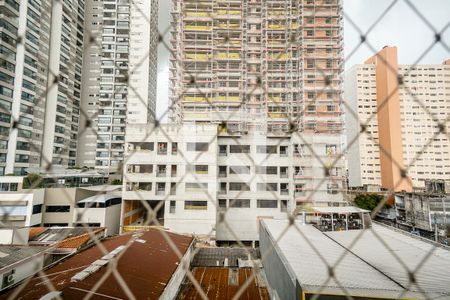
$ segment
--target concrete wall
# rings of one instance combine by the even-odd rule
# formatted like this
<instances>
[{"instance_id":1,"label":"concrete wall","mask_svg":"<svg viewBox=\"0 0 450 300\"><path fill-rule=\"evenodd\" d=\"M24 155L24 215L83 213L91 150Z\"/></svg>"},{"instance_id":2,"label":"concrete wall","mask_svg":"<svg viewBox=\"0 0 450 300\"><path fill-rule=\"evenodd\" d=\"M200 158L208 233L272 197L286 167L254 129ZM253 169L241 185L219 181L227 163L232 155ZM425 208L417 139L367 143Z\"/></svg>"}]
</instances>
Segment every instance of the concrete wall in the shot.
<instances>
[{"instance_id":1,"label":"concrete wall","mask_svg":"<svg viewBox=\"0 0 450 300\"><path fill-rule=\"evenodd\" d=\"M34 275L36 273L44 267L44 263L45 253L41 252L26 261L22 262L19 264L12 265L5 268L0 271L0 292L11 285L3 286L2 283L4 277L8 275L11 270L14 270L14 274L12 274L14 281L10 285L16 284L30 276Z\"/></svg>"},{"instance_id":2,"label":"concrete wall","mask_svg":"<svg viewBox=\"0 0 450 300\"><path fill-rule=\"evenodd\" d=\"M279 299L288 300L298 300L302 299L301 294L301 289L296 277L287 262L277 245L276 245L273 237L267 229L263 222L261 222L259 233L259 242L261 255L264 259L261 260L263 265L265 274L270 286L274 289Z\"/></svg>"}]
</instances>

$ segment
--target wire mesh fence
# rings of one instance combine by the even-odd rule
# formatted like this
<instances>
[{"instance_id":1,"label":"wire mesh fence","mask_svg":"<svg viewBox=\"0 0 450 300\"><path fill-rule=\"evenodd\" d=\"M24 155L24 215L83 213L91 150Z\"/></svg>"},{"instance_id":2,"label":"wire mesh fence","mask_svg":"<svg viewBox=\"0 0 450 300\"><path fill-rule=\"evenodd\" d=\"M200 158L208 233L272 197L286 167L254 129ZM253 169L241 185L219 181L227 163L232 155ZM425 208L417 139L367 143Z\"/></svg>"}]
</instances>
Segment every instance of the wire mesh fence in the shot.
<instances>
[{"instance_id":1,"label":"wire mesh fence","mask_svg":"<svg viewBox=\"0 0 450 300\"><path fill-rule=\"evenodd\" d=\"M422 59L438 44L450 52L445 36L450 23L438 29L421 12L412 1L402 0L433 34L434 40L402 74L369 42L370 34L399 1L392 1L365 33L342 8L342 1L210 1L173 0L170 27L160 29L158 41L171 55L171 102L163 114L157 117L147 99L139 99L154 121L147 127L127 125L127 133L134 139L122 141L124 151L114 171L121 176L123 192L121 220L121 231L157 228L169 247L182 262L183 255L166 230L161 214L168 216L173 208L174 212L183 208L187 212L180 222L187 226L194 213L206 209L212 213L211 221L214 225L197 237L199 241L214 237L218 230L227 231L227 239L245 250L249 258L254 255L247 242L256 240L244 237L231 217L239 213L235 209L244 208L257 211L255 195L251 205L248 194L264 191L266 200L276 200L274 216L288 220L286 227L275 240L276 245L293 228L329 271L326 282L317 282L318 289L312 299L317 299L331 281L345 298L354 299L335 271L369 230L402 267L410 282L395 298L404 298L408 291L415 291L426 299L431 298L415 278L439 246L435 245L411 267L373 228L361 229L337 259L326 257L298 226L302 212L309 211L319 195L334 199L320 204L340 206L348 200L344 161L356 159L345 154L362 136L373 144L391 163L398 179L385 194L389 195L406 183L412 185L409 173L439 138L449 147L449 81L444 78L442 96L448 114L438 114L417 95L415 87L404 80L420 64ZM409 95L424 117L434 122L433 133L428 140L420 142L410 161L399 161L379 140L378 133L370 127L398 93ZM396 76L395 86L383 100L379 99L375 110L362 121L357 108L347 102L342 90L344 64L363 46L368 47L381 65ZM86 112L75 98L71 100L79 111L78 136L95 135L97 143L110 143L102 139L100 109ZM300 164L296 165L293 152L298 145L303 145L307 158L322 175L307 189L291 178L303 171ZM148 62L149 53L140 53L138 64L128 67L117 85L104 101L114 102L115 95L133 92L139 97L138 89L130 79L135 71ZM122 253L108 264L108 272L84 295L86 299L99 296L98 290L112 275L128 298L137 299L116 268ZM46 107L51 92L68 83L66 77L49 67L46 88L36 93L34 107ZM343 59L342 20L360 34L360 43ZM187 263L180 266L186 271L186 281L195 288L197 298L208 299L212 296ZM243 297L256 278L264 277L259 263L252 261L251 271L232 297L236 299ZM106 53L103 31L91 32L85 23L83 44L76 47L96 47ZM109 253L88 223L83 221L83 215L89 208L79 209L74 222L83 227L104 255ZM344 143L343 112L360 123L356 135ZM281 77L281 86L276 85L277 79L270 79L269 63L287 63L291 64ZM11 228L15 223L13 218L18 209L12 206L1 206L2 228ZM59 290L51 276L36 263L37 275L51 292ZM333 107L329 117L321 117L315 106L310 109L308 104L320 103L327 96ZM324 155L319 153L314 136L339 141ZM247 60L254 69L214 70L214 64L236 62L244 65ZM26 47L32 35L19 26L17 38L13 42L14 48ZM12 114L9 135L17 135L23 124L23 113ZM142 18L155 25L137 1L124 1L120 4L128 5ZM9 299L18 299L33 278L27 278L8 294ZM61 188L60 197L74 211L78 203L67 189ZM214 125L192 125L162 124L169 115L172 121L197 121ZM55 170L53 158L43 155L39 158L47 173ZM281 40L274 52L266 40L273 29ZM126 222L125 213L134 205L141 207L140 215ZM240 154L232 161L218 159L222 153L231 155L231 147L239 148ZM43 145L31 137L26 139L32 151L41 152ZM233 102L233 110L219 110L222 96ZM275 167L274 174L289 177L284 181L267 177L268 167ZM156 151L168 155L170 144L177 160L168 158L156 159ZM386 195L371 213L374 219L389 199ZM183 32L193 30L197 44L183 40ZM169 166L178 165L183 167L171 169L177 175L159 181L150 175L169 177ZM153 167L151 172L134 169L141 160ZM31 182L30 189L41 188L45 179L41 176ZM261 265L276 250L273 246L259 258ZM40 2L41 10L48 4L52 11L61 1ZM197 26L199 31L209 31L206 40L199 39L197 31L189 26ZM78 63L75 59L64 62L65 69L75 69ZM201 102L201 106L191 105L195 113L190 113L185 100ZM247 39L255 43L265 43L266 47L254 51ZM216 92L211 92L211 83L204 79L215 75ZM192 188L201 201L187 201ZM268 214L255 211L253 224ZM221 179L222 172L236 176L234 181ZM282 86L297 91L279 92L280 96L273 91ZM130 20L117 10L116 22ZM320 20L332 17L338 21L318 25ZM0 7L19 5L14 1L5 1ZM10 109L2 105L0 112L11 116ZM229 86L233 76L239 77L237 86ZM190 142L194 144L194 151L180 146ZM123 62L118 60L113 68L122 70ZM198 246L189 256L193 258L202 249ZM2 58L0 68L6 68L8 62ZM0 22L1 28L8 30L7 22ZM324 29L322 38L314 26ZM317 40L330 42L329 46L322 46ZM154 153L145 151L151 142ZM28 201L29 192L25 192L22 201ZM289 95L286 101L279 99L284 93ZM229 70L226 77L219 77L224 70ZM239 186L232 190L230 184L238 182ZM444 150L437 159L446 159ZM106 6L119 1L103 1ZM248 129L239 126L247 123L252 124ZM55 185L60 185L56 177L51 177ZM255 146L265 147L259 154ZM331 124L321 128L323 120ZM441 297L450 297L449 289ZM123 253L133 243L127 242ZM209 112L208 119L204 119L204 111ZM271 121L271 114L275 114L276 122ZM215 40L214 47L209 44L211 38ZM329 59L331 65L320 65ZM177 197L171 194L173 184ZM233 44L238 38L243 45ZM171 37L169 43L165 42L167 34ZM252 64L256 52L258 62ZM256 29L259 23L266 30ZM2 43L9 42L2 34ZM313 80L304 74L314 74ZM245 54L234 58L236 52ZM209 47L211 52L200 50ZM125 198L132 194L134 200Z\"/></svg>"}]
</instances>

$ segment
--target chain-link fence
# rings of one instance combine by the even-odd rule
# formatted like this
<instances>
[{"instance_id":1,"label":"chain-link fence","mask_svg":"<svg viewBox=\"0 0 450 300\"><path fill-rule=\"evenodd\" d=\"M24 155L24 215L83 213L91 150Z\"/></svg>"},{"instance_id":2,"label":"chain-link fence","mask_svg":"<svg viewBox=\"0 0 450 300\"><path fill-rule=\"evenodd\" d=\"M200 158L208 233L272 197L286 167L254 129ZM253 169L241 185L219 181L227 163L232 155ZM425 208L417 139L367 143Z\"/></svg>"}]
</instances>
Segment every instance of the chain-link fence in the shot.
<instances>
[{"instance_id":1,"label":"chain-link fence","mask_svg":"<svg viewBox=\"0 0 450 300\"><path fill-rule=\"evenodd\" d=\"M172 208L172 201L175 201L174 210L182 204L188 213L206 207L214 211L212 219L215 224L208 233L197 237L199 241L206 241L217 233L218 227L228 232L228 242L232 242L246 251L249 257L255 256L247 242L253 238L243 239L241 233L236 231L236 224L230 224L229 215L237 213L233 209L247 207L246 201L246 192L259 192L252 187L262 183L264 191L270 194L270 200L276 200L277 217L281 218L280 214L287 220L286 227L277 238L275 243L281 241L290 229L294 229L306 242L305 247L310 247L324 263L329 271L329 277L325 283L317 282L318 289L314 298L319 298L322 291L331 280L337 283L337 288L341 290L341 294L353 299L344 286L339 286L340 278L333 272L358 243L369 229L359 231L347 248L332 265L313 243L308 242L307 238L299 227L298 219L302 212L310 209L316 198L317 194L324 193L330 198L342 200L322 201L322 204L341 205L347 200L347 183L345 179L345 167L344 163L345 155L352 146L358 143L360 137L362 136L379 148L380 155L388 158L399 173L394 176L397 180L386 195L396 191L406 181L412 181L408 175L409 170L421 161L421 157L432 147L437 138L446 141L448 150L449 138L449 98L450 88L449 78L442 78L442 108L446 107L446 114L436 114L436 110L430 107L430 103L424 103L417 95L415 88L411 88L404 79L420 65L421 61L436 45L440 45L450 53L448 44L444 37L450 23L441 28L435 28L432 21L425 17L412 1L392 1L388 7L379 15L366 32L360 30L360 25L354 22L352 16L343 11L341 1L243 1L239 3L232 1L203 1L173 0L172 6L171 21L169 27L160 29L158 42L170 53L172 68L169 72L171 80L171 102L166 110L158 117L154 116L154 110L148 103L147 99L140 99L142 105L148 109L148 114L157 120L144 130L132 140L121 141L124 148L120 162L117 166L116 173L122 176L123 188L123 195L131 191L142 209L137 217L126 222L124 212L127 201L132 201L125 197L122 201L121 231L134 229L145 230L151 227L164 228L164 223L160 216L162 212L169 212ZM390 66L390 61L386 61L384 56L377 54L380 49L376 49L369 41L370 33L383 22L384 16L390 12L397 2L402 2L423 22L423 26L429 28L434 37L433 41L401 75L396 77L395 88L391 90L383 100L378 102L375 111L361 120L358 108L350 105L344 97L342 90L342 76L345 60L349 60L361 47L366 47L372 51L380 64L386 65L386 69L394 74L398 74L396 66ZM434 134L427 140L420 142L419 151L414 151L411 161L396 161L391 149L386 149L379 141L377 133L370 129L379 112L389 105L390 99L400 93L409 95L413 100L418 110L435 123L433 130ZM136 175L129 171L137 164L140 159L137 149L144 149L151 143L159 150L158 138L164 141L166 154L168 145L172 145L172 152L174 146L190 140L208 144L207 151L196 150L194 156L188 150L177 146L176 153L178 161L174 163L187 167L185 172L179 172L168 184L174 184L175 189L187 183L187 177L195 190L202 195L203 203L187 203L183 200L173 198L164 184L163 192L157 201L150 201L148 191L158 192L157 182L149 179L150 188L139 187L135 188L131 186L136 180ZM201 77L208 72L217 76L216 83L218 87L231 88L227 84L227 80L232 81L230 73L223 79L209 66L218 61L229 63L238 61L240 63L253 59L251 46L240 46L239 50L233 50L233 43L236 39L236 28L240 29L238 39L243 39L245 34L249 33L264 19L268 29L279 29L278 37L284 39L275 52L267 48L259 49L261 67L250 70L234 70L229 73L240 72L245 74L236 75L245 83L244 87L238 84L239 96L235 101L232 94L223 94L231 101L235 102L233 111L222 112L218 108L217 102L221 96L219 92L213 97L209 92L211 82ZM304 151L310 154L305 159L315 162L316 168L321 170L322 174L308 190L303 190L304 186L298 186L294 180L288 181L281 181L275 180L277 187L271 186L274 182L262 175L271 173L259 173L255 170L261 166L268 167L268 163L286 163L286 169L279 169L280 165L276 165L276 174L285 174L290 178L301 172L300 165L296 166L294 161L278 160L286 152L286 156L293 155L295 146L304 145ZM185 28L180 26L184 18L193 17L193 24L184 26L201 26L200 30L208 30L219 43L214 46L221 51L208 53L200 51L195 53L193 60L207 63L176 64L177 59L185 61L190 50L183 50L179 43L183 43L182 33ZM337 23L331 24L329 31L325 30L324 41L328 36L333 42L330 52L320 52L320 59L326 60L331 59L332 66L322 66L316 62L312 67L308 65L313 56L308 56L309 50L318 55L314 48L306 47L308 38L317 39L315 28L311 29L308 25L309 20L327 18L332 14L334 19L336 14ZM79 109L79 114L70 114L70 118L75 117L76 129L81 128L77 134L78 138L88 133L96 136L96 143L109 143L109 140L102 140L101 123L98 119L101 110L106 109L99 104L98 110L85 111L75 97L71 97L72 103L71 108ZM240 148L241 161L235 162L225 162L225 175L229 169L241 183L246 183L224 197L220 195L222 182L229 184L231 183L220 179L221 167L217 159L221 153L219 139L227 139L226 147L234 146ZM332 154L325 157L321 153L317 153L314 136L330 138L326 135L331 133L332 138L339 137L344 137L344 130L342 126L344 110L347 115L359 121L360 127L356 136L345 143L336 143L335 148L331 149ZM277 85L269 86L267 82L268 60L273 63L290 61L290 69L282 76L283 80L289 80L289 88L298 90L299 99L295 99L292 92L287 93L291 96L286 102L274 95L273 90ZM55 92L55 88L61 92L67 91L70 86L65 75L59 74L58 69L53 66L46 70L49 74L43 90L37 90L34 104L36 116L43 112L40 108L48 106L49 93ZM383 236L374 232L373 236L387 249L404 268L404 272L410 277L409 286L405 288L405 292L396 296L401 299L409 288L422 294L424 298L428 298L427 294L415 279L415 273L417 275L438 246L431 247L428 255L419 258L415 268L411 270L408 263L403 262L401 257L383 240ZM173 129L180 125L163 125L161 121L170 115L171 119L179 121L185 119L192 121L199 117L198 121L207 121L216 125L212 135L206 135L209 140L198 138L194 136L187 136L193 127L189 127L183 132L186 136L182 138L173 133ZM151 54L140 53L140 62L124 71L122 61L116 62L114 72L125 72L122 77L117 80L120 84L116 85L114 91L106 94L111 97L98 103L110 100L110 106L116 95L133 91L139 96L130 78L135 70L149 62L145 59ZM107 280L108 276L114 276L120 284L121 288L129 298L136 298L115 267L117 265L111 263L103 278L86 294L86 298L96 297L98 288ZM105 41L102 31L89 32L89 24L84 24L83 39L83 45L75 43L78 47L88 48L93 47L100 49L100 56L107 52L102 43ZM350 49L347 56L343 60L342 29L342 18L347 25L360 34L360 41L354 49ZM327 122L327 118L320 119L316 107L309 109L308 103L319 103L326 95L331 95L331 104L335 105L329 114L333 116L330 124L323 130L320 120ZM236 299L244 296L248 287L254 282L255 278L260 278L262 270L259 263L253 262L251 271L232 297ZM208 293L208 289L199 282L199 278L187 265L181 264L187 271L187 280L196 290L198 298L207 299L214 296ZM12 116L10 120L12 125L8 135L16 135L23 127L22 110L16 109L18 113L9 113L11 109L2 105L1 112ZM33 34L19 25L18 34L12 44L18 49L27 47L27 41L33 38ZM14 223L10 217L16 213L15 208L11 206L2 206L2 228L11 228ZM210 161L201 156L207 156L213 153L217 156L211 165L218 170L209 173L208 178L209 187L204 185L205 178L201 175L204 170L201 166L206 165L206 171ZM82 222L78 224L84 227L100 250L105 256L109 253L87 223ZM169 247L181 260L182 255L169 234L163 230L159 231ZM54 285L52 278L47 278L46 270L39 270L36 276L46 279L41 282L47 286L49 291L57 291L59 287ZM187 97L195 97L186 100L202 101L202 111L197 111L197 106L193 105L195 113L189 120L188 106L184 103ZM47 2L49 10L54 11L54 5L60 5L60 1L29 1L31 6L37 5L38 9L42 12ZM8 296L11 300L17 298L26 288L31 279L29 278L15 288ZM130 1L129 5L144 19L155 26L154 20L150 20L148 14L140 10L140 4L135 1ZM219 10L224 10L223 15L234 15L230 12L239 11L239 22L229 21L222 23ZM65 189L61 189L61 198L67 198L64 202L70 204L72 210L77 206L75 198ZM55 162L43 154L40 159L47 172L52 172ZM28 138L29 149L38 152L43 150L42 142L36 143L35 136ZM283 22L278 23L270 21L270 12L279 12L273 15L274 19L289 15L289 26L282 27ZM76 59L63 62L63 70L75 70L78 63ZM371 213L373 219L385 205L389 197L384 197ZM254 148L258 142L258 146L264 146L263 156L254 154L256 150L243 150L248 144ZM183 8L185 3L190 3L196 6L197 10L188 10L198 15L187 15ZM40 177L31 182L31 189L42 187L44 177ZM262 133L262 138L246 137L241 132L252 131ZM252 118L256 119L251 129L238 127ZM120 15L121 11L117 10L117 22L128 21L130 16ZM19 5L14 1L6 1L0 4L0 8ZM208 37L202 45L190 44L186 47L198 49L208 45ZM448 152L442 151L435 159L447 161ZM161 160L150 160L153 164L153 173L157 172L158 164L163 164ZM272 249L260 257L260 261L264 267L264 260L276 249ZM238 51L243 51L247 56L234 57L229 54ZM250 40L255 37L255 43L270 42L257 40L257 34L244 37ZM168 177L168 168L166 164L159 173ZM276 122L270 121L270 114L277 114L275 118L282 117ZM1 28L7 30L15 30L7 28L8 22L0 22ZM2 58L0 68L7 68L8 62ZM313 72L316 76L312 78L305 78L304 73ZM204 111L215 111L209 115L208 120L204 120ZM198 247L190 254L192 258L200 251L201 247ZM130 125L126 133L135 134L132 130L134 125ZM135 172L142 178L146 176L147 172ZM78 3L78 13L83 12L83 5ZM116 1L103 1L105 5L113 5ZM78 214L76 219L80 221L85 210ZM71 26L76 29L77 20L72 20ZM254 15L265 16L254 22ZM296 194L302 193L301 201L296 200ZM9 38L2 36L2 43L7 43ZM81 82L86 83L82 79L78 78L71 83ZM225 185L225 194L230 191L230 186ZM262 208L252 204L250 210ZM222 50L227 53L225 58L220 56ZM217 4L220 9L208 10ZM414 143L417 147L417 142L405 140L405 143ZM76 38L76 30L69 35ZM57 33L50 27L49 34ZM60 184L57 179L53 179L56 186ZM444 175L448 175L448 170L442 170ZM5 52L8 47L3 47L1 54ZM167 36L171 36L168 43L165 42ZM79 120L83 120L86 124L78 124ZM186 222L192 217L186 214ZM128 1L124 1L120 4L128 5ZM267 217L266 213L261 213L261 217ZM129 34L134 34L131 26ZM306 91L315 90L309 95ZM350 161L358 158L348 157ZM25 195L22 201L28 201ZM222 25L226 23L226 31ZM309 38L309 30L313 30ZM46 38L51 40L51 34ZM258 218L251 221L256 223ZM76 51L75 47L69 51ZM121 259L120 255L114 259ZM321 140L322 145L327 143ZM49 25L56 26L54 22ZM82 75L87 76L83 70ZM32 29L32 24L27 25ZM104 73L99 73L98 78ZM229 148L224 148L227 153ZM185 193L190 193L186 188ZM449 70L446 76L450 76ZM65 85L65 89L59 88ZM179 35L178 39L172 40ZM216 178L212 175L217 173ZM310 174L311 178L316 175ZM303 151L297 150L299 154ZM308 86L312 82L313 86Z\"/></svg>"}]
</instances>

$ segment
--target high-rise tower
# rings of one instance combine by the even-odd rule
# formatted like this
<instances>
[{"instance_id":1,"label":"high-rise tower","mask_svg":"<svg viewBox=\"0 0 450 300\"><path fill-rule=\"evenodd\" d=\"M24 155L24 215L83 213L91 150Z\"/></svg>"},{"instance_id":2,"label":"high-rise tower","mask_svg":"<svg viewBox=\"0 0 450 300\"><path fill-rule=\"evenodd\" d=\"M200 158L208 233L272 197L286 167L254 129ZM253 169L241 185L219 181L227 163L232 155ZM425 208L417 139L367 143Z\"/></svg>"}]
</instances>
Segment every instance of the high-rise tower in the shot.
<instances>
[{"instance_id":1,"label":"high-rise tower","mask_svg":"<svg viewBox=\"0 0 450 300\"><path fill-rule=\"evenodd\" d=\"M134 124L145 124L151 122L154 118L156 95L157 50L158 35L157 30L157 24L158 0L141 0L121 1L115 0L89 1L86 14L87 34L96 42L88 44L84 51L86 59L83 71L83 111L87 113L81 117L81 130L77 164L81 166L93 167L111 173L116 172L123 158L125 127L127 123Z\"/></svg>"},{"instance_id":2,"label":"high-rise tower","mask_svg":"<svg viewBox=\"0 0 450 300\"><path fill-rule=\"evenodd\" d=\"M239 135L255 130L267 130L267 135L282 135L288 132L298 136L301 143L294 145L297 157L293 163L299 171L295 175L296 203L315 201L325 202L333 197L343 189L343 175L343 160L341 156L342 132L341 91L341 77L343 56L342 33L342 0L276 0L212 1L172 0L172 26L170 79L171 120L175 122L211 122L221 124L227 132Z\"/></svg>"},{"instance_id":3,"label":"high-rise tower","mask_svg":"<svg viewBox=\"0 0 450 300\"><path fill-rule=\"evenodd\" d=\"M61 1L39 0L30 0L26 1L8 0L0 3L0 117L0 174L24 174L28 167L46 167L53 165L66 167L75 165L79 116L80 116L81 78L84 17L84 0Z\"/></svg>"}]
</instances>

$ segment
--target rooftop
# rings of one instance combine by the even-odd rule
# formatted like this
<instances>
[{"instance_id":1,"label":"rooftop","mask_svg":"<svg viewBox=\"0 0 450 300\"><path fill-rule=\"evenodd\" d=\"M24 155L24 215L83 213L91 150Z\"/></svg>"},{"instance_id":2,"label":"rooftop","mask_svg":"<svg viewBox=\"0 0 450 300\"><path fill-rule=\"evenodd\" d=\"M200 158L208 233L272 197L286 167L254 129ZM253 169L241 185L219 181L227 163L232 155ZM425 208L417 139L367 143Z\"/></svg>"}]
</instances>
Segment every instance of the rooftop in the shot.
<instances>
[{"instance_id":1,"label":"rooftop","mask_svg":"<svg viewBox=\"0 0 450 300\"><path fill-rule=\"evenodd\" d=\"M71 248L77 248L86 242L90 239L92 235L96 235L104 231L104 228L89 228L89 229L82 227L38 227L30 229L29 238L29 243L36 245L53 245L59 243L60 246L69 244L62 242L71 241L71 245L76 246ZM78 245L75 245L75 240Z\"/></svg>"},{"instance_id":2,"label":"rooftop","mask_svg":"<svg viewBox=\"0 0 450 300\"><path fill-rule=\"evenodd\" d=\"M116 198L122 198L122 193L120 192L110 192L112 193L101 194L89 197L79 201L76 203L104 203L108 201L109 200Z\"/></svg>"},{"instance_id":3,"label":"rooftop","mask_svg":"<svg viewBox=\"0 0 450 300\"><path fill-rule=\"evenodd\" d=\"M35 255L46 251L50 247L34 247L26 246L4 245L0 245L0 269L2 269L16 263L29 259Z\"/></svg>"},{"instance_id":4,"label":"rooftop","mask_svg":"<svg viewBox=\"0 0 450 300\"><path fill-rule=\"evenodd\" d=\"M337 294L367 297L379 297L396 299L401 298L413 298L418 299L440 297L449 297L450 278L447 273L450 268L450 251L422 241L376 224L369 230L358 230L334 232L322 232L311 225L306 225L296 222L296 226L290 226L278 242L277 253L286 263L291 272L298 280L305 293ZM263 225L271 235L272 240L276 240L288 226L288 221L282 220L264 220ZM410 277L408 270L415 274L416 284L409 284ZM415 269L425 256L427 259L419 270ZM329 276L329 267L333 267L334 278Z\"/></svg>"},{"instance_id":5,"label":"rooftop","mask_svg":"<svg viewBox=\"0 0 450 300\"><path fill-rule=\"evenodd\" d=\"M234 269L230 268L198 267L192 270L193 275L198 282L205 293L208 299L232 299L242 287L244 283L252 274L253 270L250 268L238 268ZM246 299L252 300L257 299L270 299L267 288L264 282L259 276L255 276L251 282L243 292L239 298L243 300ZM178 299L188 299L193 300L202 298L190 280L181 292Z\"/></svg>"},{"instance_id":6,"label":"rooftop","mask_svg":"<svg viewBox=\"0 0 450 300\"><path fill-rule=\"evenodd\" d=\"M107 273L109 263L103 264L99 268L94 268L94 262L102 261L112 254L116 255L120 251L120 258L117 262L117 270L122 280L136 299L156 299L160 296L180 261L158 229L150 229L149 231L133 234L128 234L101 240L101 246L96 245L71 257L44 271L53 286L61 293L61 297L65 299L82 299L103 277ZM123 287L114 274L109 274L95 292L95 296L113 299L129 299ZM19 293L15 299L37 299L51 292L45 282L46 278L41 276L32 278ZM166 233L182 254L186 253L192 242L192 237L175 234L168 232ZM95 269L95 271L87 273L88 268ZM80 280L72 283L74 276Z\"/></svg>"}]
</instances>

